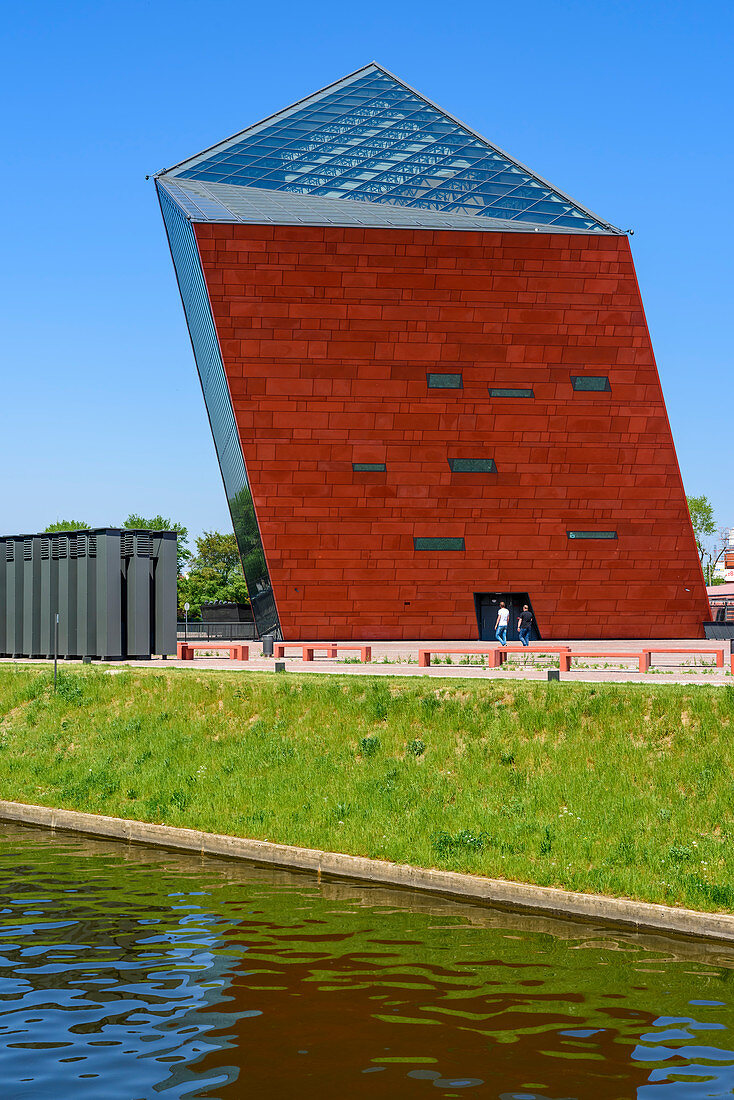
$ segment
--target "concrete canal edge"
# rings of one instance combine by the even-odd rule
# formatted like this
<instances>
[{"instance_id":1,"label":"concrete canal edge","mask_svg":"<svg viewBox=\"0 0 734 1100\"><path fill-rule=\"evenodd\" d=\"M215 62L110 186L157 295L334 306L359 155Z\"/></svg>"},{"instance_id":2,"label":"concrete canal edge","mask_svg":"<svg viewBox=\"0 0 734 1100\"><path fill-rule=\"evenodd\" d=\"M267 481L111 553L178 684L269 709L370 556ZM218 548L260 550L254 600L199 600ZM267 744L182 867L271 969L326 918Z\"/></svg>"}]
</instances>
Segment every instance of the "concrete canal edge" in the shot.
<instances>
[{"instance_id":1,"label":"concrete canal edge","mask_svg":"<svg viewBox=\"0 0 734 1100\"><path fill-rule=\"evenodd\" d=\"M734 943L734 916L701 912L624 899L578 893L467 874L418 868L362 857L241 838L93 814L0 800L0 820L69 831L94 836L188 851L341 878L424 892L507 910L583 921L605 926Z\"/></svg>"}]
</instances>

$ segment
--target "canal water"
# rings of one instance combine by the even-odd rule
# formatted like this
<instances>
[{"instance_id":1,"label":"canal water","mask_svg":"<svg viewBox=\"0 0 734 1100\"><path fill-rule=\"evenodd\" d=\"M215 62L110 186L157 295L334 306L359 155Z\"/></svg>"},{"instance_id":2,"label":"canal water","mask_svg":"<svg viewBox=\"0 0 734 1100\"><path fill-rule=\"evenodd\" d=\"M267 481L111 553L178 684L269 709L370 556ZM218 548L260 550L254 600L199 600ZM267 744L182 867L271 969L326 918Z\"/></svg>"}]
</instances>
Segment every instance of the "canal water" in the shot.
<instances>
[{"instance_id":1,"label":"canal water","mask_svg":"<svg viewBox=\"0 0 734 1100\"><path fill-rule=\"evenodd\" d=\"M718 948L495 912L404 892L323 881L304 875L0 824L0 1095L3 1100L139 1100L143 1098L424 1098L469 1096L515 1100L574 1098L672 1100L731 1096L734 1091L734 953Z\"/></svg>"}]
</instances>

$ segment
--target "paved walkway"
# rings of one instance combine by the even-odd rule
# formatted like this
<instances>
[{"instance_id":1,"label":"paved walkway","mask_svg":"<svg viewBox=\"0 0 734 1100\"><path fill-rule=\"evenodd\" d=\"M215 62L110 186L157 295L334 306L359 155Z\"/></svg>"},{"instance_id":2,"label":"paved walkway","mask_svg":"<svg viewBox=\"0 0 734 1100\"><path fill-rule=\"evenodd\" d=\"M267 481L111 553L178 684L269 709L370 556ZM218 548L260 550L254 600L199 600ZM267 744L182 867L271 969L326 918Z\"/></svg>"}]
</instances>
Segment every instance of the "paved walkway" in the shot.
<instances>
[{"instance_id":1,"label":"paved walkway","mask_svg":"<svg viewBox=\"0 0 734 1100\"><path fill-rule=\"evenodd\" d=\"M453 655L450 664L433 664L428 668L418 668L418 648L462 648L479 651L485 643L477 642L417 641L371 642L373 661L369 664L356 663L358 658L352 653L336 659L318 657L312 662L303 662L300 655L284 658L286 671L314 674L335 674L363 676L419 676L431 678L508 679L547 680L547 669L559 667L557 657L518 653L510 655L503 669L489 669L479 663L480 657ZM584 664L575 661L572 672L561 674L561 680L581 682L733 684L729 659L725 657L725 669L717 669L707 652L725 643L710 640L660 640L660 646L694 647L698 653L689 655L659 654L649 673L640 673L634 658L591 658ZM221 656L206 657L198 654L193 662L169 658L165 660L108 662L112 665L163 668L185 671L206 669L242 673L274 670L273 658L263 658L260 642L249 642L251 659L247 662L237 662ZM575 651L606 649L634 653L643 646L652 647L656 642L648 640L596 640L572 641L554 640L553 645L570 644ZM0 663L40 663L29 659L13 660L5 657ZM62 661L61 668L81 663L77 661Z\"/></svg>"}]
</instances>

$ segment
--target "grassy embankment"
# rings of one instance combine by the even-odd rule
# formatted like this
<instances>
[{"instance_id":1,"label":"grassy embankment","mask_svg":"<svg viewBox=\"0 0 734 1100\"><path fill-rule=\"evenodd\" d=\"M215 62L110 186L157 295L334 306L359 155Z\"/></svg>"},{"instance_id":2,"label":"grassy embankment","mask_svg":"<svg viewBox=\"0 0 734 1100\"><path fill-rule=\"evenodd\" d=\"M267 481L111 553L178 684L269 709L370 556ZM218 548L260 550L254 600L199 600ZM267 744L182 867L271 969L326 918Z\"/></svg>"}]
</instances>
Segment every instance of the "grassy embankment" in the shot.
<instances>
[{"instance_id":1,"label":"grassy embankment","mask_svg":"<svg viewBox=\"0 0 734 1100\"><path fill-rule=\"evenodd\" d=\"M0 671L0 797L449 869L708 910L734 909L734 688L665 685L565 684L225 673L125 671L112 676L99 669L62 673L56 696L47 669L5 666Z\"/></svg>"}]
</instances>

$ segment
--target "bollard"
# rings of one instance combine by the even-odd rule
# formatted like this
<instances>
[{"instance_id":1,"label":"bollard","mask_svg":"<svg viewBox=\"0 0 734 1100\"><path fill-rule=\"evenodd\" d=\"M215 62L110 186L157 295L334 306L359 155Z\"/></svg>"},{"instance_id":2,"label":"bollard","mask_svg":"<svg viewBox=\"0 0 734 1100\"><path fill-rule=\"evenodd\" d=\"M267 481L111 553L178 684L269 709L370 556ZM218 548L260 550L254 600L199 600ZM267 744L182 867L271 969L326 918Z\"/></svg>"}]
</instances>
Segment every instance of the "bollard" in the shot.
<instances>
[{"instance_id":1,"label":"bollard","mask_svg":"<svg viewBox=\"0 0 734 1100\"><path fill-rule=\"evenodd\" d=\"M274 649L274 640L272 636L264 636L262 640L262 657L273 657Z\"/></svg>"},{"instance_id":2,"label":"bollard","mask_svg":"<svg viewBox=\"0 0 734 1100\"><path fill-rule=\"evenodd\" d=\"M560 670L556 669L547 669L547 680L550 682L560 681Z\"/></svg>"},{"instance_id":3,"label":"bollard","mask_svg":"<svg viewBox=\"0 0 734 1100\"><path fill-rule=\"evenodd\" d=\"M285 662L279 661L275 661L275 672L286 672L286 667Z\"/></svg>"}]
</instances>

